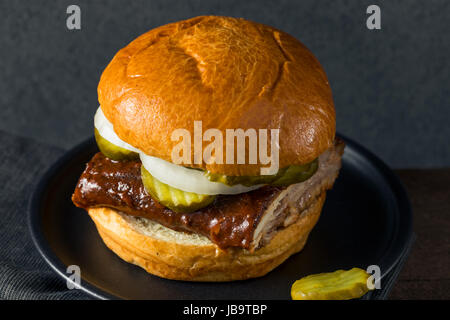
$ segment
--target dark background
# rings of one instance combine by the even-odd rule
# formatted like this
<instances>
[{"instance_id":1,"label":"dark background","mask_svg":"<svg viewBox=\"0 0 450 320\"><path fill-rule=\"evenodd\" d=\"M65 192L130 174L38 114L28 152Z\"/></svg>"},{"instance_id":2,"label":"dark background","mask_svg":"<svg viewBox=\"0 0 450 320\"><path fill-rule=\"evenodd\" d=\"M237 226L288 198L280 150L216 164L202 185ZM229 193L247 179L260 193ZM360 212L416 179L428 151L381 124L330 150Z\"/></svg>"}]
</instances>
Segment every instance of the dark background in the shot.
<instances>
[{"instance_id":1,"label":"dark background","mask_svg":"<svg viewBox=\"0 0 450 320\"><path fill-rule=\"evenodd\" d=\"M102 71L117 51L139 35L156 26L198 15L211 14L241 17L274 26L296 36L318 57L327 73L333 90L337 114L338 131L362 143L394 167L444 167L450 165L450 136L449 63L450 43L448 34L450 11L450 1L320 1L316 0L300 1L110 1L2 1L0 6L0 130L35 139L58 147L69 148L93 134L93 114L98 106L96 87ZM66 27L66 7L72 3L81 6L81 31L69 31ZM374 3L381 7L382 30L366 29L366 7Z\"/></svg>"}]
</instances>

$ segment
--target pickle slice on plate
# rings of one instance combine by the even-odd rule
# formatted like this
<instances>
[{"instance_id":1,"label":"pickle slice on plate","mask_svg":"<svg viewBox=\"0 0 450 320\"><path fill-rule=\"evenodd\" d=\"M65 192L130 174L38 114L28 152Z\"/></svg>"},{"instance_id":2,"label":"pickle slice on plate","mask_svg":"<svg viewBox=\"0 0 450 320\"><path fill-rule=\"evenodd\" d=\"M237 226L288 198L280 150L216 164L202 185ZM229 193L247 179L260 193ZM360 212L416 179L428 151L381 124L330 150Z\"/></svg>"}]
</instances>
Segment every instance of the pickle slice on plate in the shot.
<instances>
[{"instance_id":1,"label":"pickle slice on plate","mask_svg":"<svg viewBox=\"0 0 450 320\"><path fill-rule=\"evenodd\" d=\"M287 186L293 184L302 182L308 179L317 171L318 165L318 160L316 159L308 164L300 165L293 165L280 169L277 174L273 175L249 176L228 176L209 172L205 172L205 176L211 181L218 182L231 186L238 184L241 184L248 187L261 184L266 184L276 186Z\"/></svg>"},{"instance_id":2,"label":"pickle slice on plate","mask_svg":"<svg viewBox=\"0 0 450 320\"><path fill-rule=\"evenodd\" d=\"M215 198L215 195L206 195L183 191L172 187L162 182L155 178L141 165L141 177L146 191L157 201L166 207L176 212L186 213L193 212L199 209L207 206L212 203Z\"/></svg>"},{"instance_id":3,"label":"pickle slice on plate","mask_svg":"<svg viewBox=\"0 0 450 320\"><path fill-rule=\"evenodd\" d=\"M95 138L98 146L101 152L107 157L113 160L121 161L128 160L134 160L139 159L139 155L137 152L131 151L121 147L115 145L104 138L103 138L95 127Z\"/></svg>"},{"instance_id":4,"label":"pickle slice on plate","mask_svg":"<svg viewBox=\"0 0 450 320\"><path fill-rule=\"evenodd\" d=\"M367 284L367 281L370 276L367 272L359 268L353 268L346 271L340 270L330 273L321 273L308 276L294 282L291 289L291 296L293 300L347 300L361 297L369 291Z\"/></svg>"}]
</instances>

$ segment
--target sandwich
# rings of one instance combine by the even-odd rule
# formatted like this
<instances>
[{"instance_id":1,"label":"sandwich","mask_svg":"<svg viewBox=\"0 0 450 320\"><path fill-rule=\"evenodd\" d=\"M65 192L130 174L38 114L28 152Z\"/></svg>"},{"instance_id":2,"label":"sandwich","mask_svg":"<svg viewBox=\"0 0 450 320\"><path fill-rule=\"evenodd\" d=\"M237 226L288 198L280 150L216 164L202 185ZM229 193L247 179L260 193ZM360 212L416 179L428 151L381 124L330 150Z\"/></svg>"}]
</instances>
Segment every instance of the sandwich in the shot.
<instances>
[{"instance_id":1,"label":"sandwich","mask_svg":"<svg viewBox=\"0 0 450 320\"><path fill-rule=\"evenodd\" d=\"M340 170L344 144L335 134L335 111L330 87L325 73L318 61L304 45L289 34L268 26L238 18L211 16L203 16L158 27L140 36L118 52L103 72L98 87L99 107L94 118L94 132L99 151L89 162L80 177L72 197L73 203L88 212L106 246L125 261L140 266L149 273L163 278L190 281L232 281L264 276L304 247L309 234L318 220L325 200L327 190L331 188Z\"/></svg>"}]
</instances>

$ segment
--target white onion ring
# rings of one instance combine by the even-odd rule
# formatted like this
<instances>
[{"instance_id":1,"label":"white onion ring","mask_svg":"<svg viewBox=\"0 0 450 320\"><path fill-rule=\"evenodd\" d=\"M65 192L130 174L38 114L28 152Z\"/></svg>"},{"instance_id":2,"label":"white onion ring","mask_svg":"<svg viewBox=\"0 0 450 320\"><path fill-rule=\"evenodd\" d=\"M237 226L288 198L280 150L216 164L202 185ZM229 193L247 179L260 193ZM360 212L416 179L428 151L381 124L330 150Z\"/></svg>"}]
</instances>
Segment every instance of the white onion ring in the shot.
<instances>
[{"instance_id":1,"label":"white onion ring","mask_svg":"<svg viewBox=\"0 0 450 320\"><path fill-rule=\"evenodd\" d=\"M261 187L263 185L257 185L249 187L239 184L233 186L229 186L219 182L212 182L206 177L202 171L190 169L155 157L149 156L141 152L140 157L142 164L149 173L157 179L166 184L173 187L187 192L191 192L199 194L211 195L224 194L237 194L251 191Z\"/></svg>"},{"instance_id":2,"label":"white onion ring","mask_svg":"<svg viewBox=\"0 0 450 320\"><path fill-rule=\"evenodd\" d=\"M112 124L104 115L99 106L94 118L94 126L102 137L111 143L122 148L139 153L142 164L149 173L157 179L170 186L187 192L191 192L199 194L211 195L224 194L237 194L251 191L261 187L263 185L257 185L249 187L240 184L232 186L228 186L219 182L212 182L200 171L187 168L155 157L149 156L119 138L115 132Z\"/></svg>"},{"instance_id":3,"label":"white onion ring","mask_svg":"<svg viewBox=\"0 0 450 320\"><path fill-rule=\"evenodd\" d=\"M140 150L132 146L119 138L115 132L112 124L104 115L100 106L96 112L94 119L94 125L97 130L102 137L111 143L117 146L133 152L140 153Z\"/></svg>"}]
</instances>

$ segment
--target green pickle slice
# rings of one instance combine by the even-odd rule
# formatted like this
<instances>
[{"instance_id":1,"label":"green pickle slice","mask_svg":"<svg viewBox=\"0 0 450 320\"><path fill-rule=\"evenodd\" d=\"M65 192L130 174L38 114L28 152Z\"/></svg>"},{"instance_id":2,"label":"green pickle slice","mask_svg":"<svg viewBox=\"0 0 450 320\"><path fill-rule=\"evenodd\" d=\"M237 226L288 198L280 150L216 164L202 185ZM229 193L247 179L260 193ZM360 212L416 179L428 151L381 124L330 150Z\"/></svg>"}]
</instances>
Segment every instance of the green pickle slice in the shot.
<instances>
[{"instance_id":1,"label":"green pickle slice","mask_svg":"<svg viewBox=\"0 0 450 320\"><path fill-rule=\"evenodd\" d=\"M311 177L317 171L318 167L318 159L316 159L310 163L303 165L292 165L286 168L284 172L276 179L270 184L276 186L287 186L292 184L299 183L305 181Z\"/></svg>"},{"instance_id":2,"label":"green pickle slice","mask_svg":"<svg viewBox=\"0 0 450 320\"><path fill-rule=\"evenodd\" d=\"M98 146L101 152L107 157L113 160L119 161L130 160L134 160L139 159L139 154L133 151L128 150L118 146L110 142L101 136L97 129L95 127L95 138Z\"/></svg>"},{"instance_id":3,"label":"green pickle slice","mask_svg":"<svg viewBox=\"0 0 450 320\"><path fill-rule=\"evenodd\" d=\"M294 282L291 289L291 296L293 300L346 300L360 298L370 290L367 285L367 281L370 276L365 270L358 268L353 268L349 270L340 270L330 273L321 273L307 276Z\"/></svg>"},{"instance_id":4,"label":"green pickle slice","mask_svg":"<svg viewBox=\"0 0 450 320\"><path fill-rule=\"evenodd\" d=\"M302 165L293 165L280 169L277 174L273 175L251 176L229 176L213 173L206 171L205 175L210 181L222 183L231 186L238 184L241 184L248 187L260 184L267 184L275 186L287 186L293 184L302 182L308 179L317 171L318 165L318 160L316 159L309 163Z\"/></svg>"},{"instance_id":5,"label":"green pickle slice","mask_svg":"<svg viewBox=\"0 0 450 320\"><path fill-rule=\"evenodd\" d=\"M141 177L145 188L150 195L157 201L166 207L176 212L185 213L193 212L210 204L214 201L215 197L214 195L206 195L189 192L186 192L163 183L155 178L141 165Z\"/></svg>"}]
</instances>

